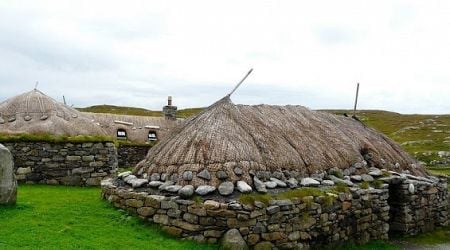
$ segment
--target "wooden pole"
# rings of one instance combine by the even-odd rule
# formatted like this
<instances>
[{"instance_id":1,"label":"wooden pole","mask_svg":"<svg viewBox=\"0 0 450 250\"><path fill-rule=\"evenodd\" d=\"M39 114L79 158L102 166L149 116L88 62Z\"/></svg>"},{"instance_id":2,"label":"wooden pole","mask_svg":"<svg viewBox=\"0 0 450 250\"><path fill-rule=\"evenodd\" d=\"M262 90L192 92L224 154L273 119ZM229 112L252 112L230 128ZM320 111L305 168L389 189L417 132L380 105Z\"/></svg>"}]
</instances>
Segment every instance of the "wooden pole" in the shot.
<instances>
[{"instance_id":1,"label":"wooden pole","mask_svg":"<svg viewBox=\"0 0 450 250\"><path fill-rule=\"evenodd\" d=\"M63 94L63 99L64 105L67 105L66 102L65 96Z\"/></svg>"},{"instance_id":2,"label":"wooden pole","mask_svg":"<svg viewBox=\"0 0 450 250\"><path fill-rule=\"evenodd\" d=\"M231 96L236 90L245 80L250 74L253 70L254 69L250 69L249 71L245 76L235 87L228 95L229 96Z\"/></svg>"},{"instance_id":3,"label":"wooden pole","mask_svg":"<svg viewBox=\"0 0 450 250\"><path fill-rule=\"evenodd\" d=\"M356 116L356 111L358 99L359 91L359 83L357 83L356 95L355 100L353 114L353 116Z\"/></svg>"}]
</instances>

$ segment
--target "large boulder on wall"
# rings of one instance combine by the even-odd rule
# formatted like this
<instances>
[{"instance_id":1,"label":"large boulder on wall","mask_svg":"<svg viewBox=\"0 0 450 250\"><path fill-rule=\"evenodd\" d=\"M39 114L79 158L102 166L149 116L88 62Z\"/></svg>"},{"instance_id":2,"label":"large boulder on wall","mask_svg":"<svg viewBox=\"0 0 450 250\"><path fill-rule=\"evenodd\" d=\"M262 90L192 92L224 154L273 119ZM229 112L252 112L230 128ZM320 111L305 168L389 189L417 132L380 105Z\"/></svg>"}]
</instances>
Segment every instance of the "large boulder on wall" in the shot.
<instances>
[{"instance_id":1,"label":"large boulder on wall","mask_svg":"<svg viewBox=\"0 0 450 250\"><path fill-rule=\"evenodd\" d=\"M15 178L14 171L14 165L13 158L9 150L0 143L0 205L12 205L16 203L17 191L17 182Z\"/></svg>"}]
</instances>

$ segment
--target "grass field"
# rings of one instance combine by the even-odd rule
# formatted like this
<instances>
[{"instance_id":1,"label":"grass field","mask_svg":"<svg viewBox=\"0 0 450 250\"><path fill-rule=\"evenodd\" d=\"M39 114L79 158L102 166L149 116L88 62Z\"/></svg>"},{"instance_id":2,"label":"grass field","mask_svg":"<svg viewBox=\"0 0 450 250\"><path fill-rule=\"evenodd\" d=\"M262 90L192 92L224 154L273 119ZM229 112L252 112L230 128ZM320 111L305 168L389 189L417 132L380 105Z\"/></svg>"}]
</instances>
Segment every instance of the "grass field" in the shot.
<instances>
[{"instance_id":1,"label":"grass field","mask_svg":"<svg viewBox=\"0 0 450 250\"><path fill-rule=\"evenodd\" d=\"M165 235L157 226L145 223L136 218L114 208L108 203L100 199L100 188L87 188L56 186L30 185L19 186L18 195L18 203L16 207L0 207L0 249L129 249L214 249L218 247L187 241L181 241Z\"/></svg>"},{"instance_id":2,"label":"grass field","mask_svg":"<svg viewBox=\"0 0 450 250\"><path fill-rule=\"evenodd\" d=\"M136 217L127 215L124 211L117 210L108 203L100 199L100 188L88 188L57 186L33 185L20 185L18 196L18 203L16 207L0 207L0 249L194 249L198 250L207 249L219 249L219 245L210 245L176 239L164 234L159 227L142 221ZM450 243L449 228L445 228L429 234L425 234L418 237L404 239L410 242L421 244L435 244ZM336 250L372 250L385 249L389 250L400 249L394 243L379 241L372 241L365 245L359 245L351 243L330 248Z\"/></svg>"}]
</instances>

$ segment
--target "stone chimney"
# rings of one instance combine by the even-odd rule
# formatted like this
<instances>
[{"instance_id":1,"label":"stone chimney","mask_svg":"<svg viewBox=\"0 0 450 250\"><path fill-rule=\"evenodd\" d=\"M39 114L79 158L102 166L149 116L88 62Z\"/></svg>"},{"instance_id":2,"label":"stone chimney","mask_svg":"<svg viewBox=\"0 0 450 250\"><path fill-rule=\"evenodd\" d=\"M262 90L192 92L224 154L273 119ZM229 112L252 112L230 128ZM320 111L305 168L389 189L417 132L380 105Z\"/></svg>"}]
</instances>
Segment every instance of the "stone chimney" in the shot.
<instances>
[{"instance_id":1,"label":"stone chimney","mask_svg":"<svg viewBox=\"0 0 450 250\"><path fill-rule=\"evenodd\" d=\"M172 96L168 96L168 103L167 105L163 107L163 113L164 115L166 120L176 120L176 118L177 106L172 106Z\"/></svg>"}]
</instances>

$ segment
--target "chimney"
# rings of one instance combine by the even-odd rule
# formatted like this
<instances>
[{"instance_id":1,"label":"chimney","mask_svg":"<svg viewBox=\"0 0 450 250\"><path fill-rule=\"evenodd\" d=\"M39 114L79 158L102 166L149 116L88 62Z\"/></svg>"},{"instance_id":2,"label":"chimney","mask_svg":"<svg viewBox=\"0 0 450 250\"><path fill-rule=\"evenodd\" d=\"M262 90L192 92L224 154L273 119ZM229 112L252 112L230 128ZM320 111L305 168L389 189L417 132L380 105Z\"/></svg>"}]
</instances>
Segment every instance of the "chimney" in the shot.
<instances>
[{"instance_id":1,"label":"chimney","mask_svg":"<svg viewBox=\"0 0 450 250\"><path fill-rule=\"evenodd\" d=\"M176 120L176 114L177 108L176 106L172 106L172 96L168 96L168 100L167 104L169 105L163 107L163 113L164 115L166 120Z\"/></svg>"}]
</instances>

